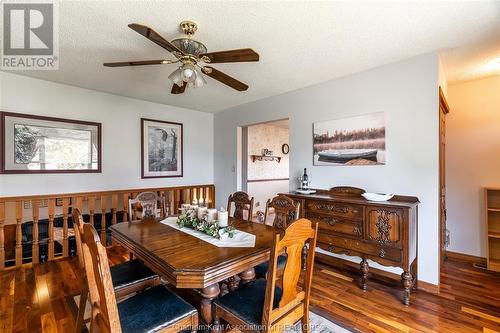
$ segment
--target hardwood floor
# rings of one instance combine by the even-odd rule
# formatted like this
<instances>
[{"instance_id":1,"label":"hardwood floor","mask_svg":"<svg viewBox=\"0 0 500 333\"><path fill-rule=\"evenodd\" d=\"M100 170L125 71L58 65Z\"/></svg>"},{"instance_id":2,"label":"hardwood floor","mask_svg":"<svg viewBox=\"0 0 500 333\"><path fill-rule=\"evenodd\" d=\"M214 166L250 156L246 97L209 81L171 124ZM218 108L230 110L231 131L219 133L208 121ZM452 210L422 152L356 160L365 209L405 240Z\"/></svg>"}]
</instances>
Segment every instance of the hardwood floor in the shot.
<instances>
[{"instance_id":1,"label":"hardwood floor","mask_svg":"<svg viewBox=\"0 0 500 333\"><path fill-rule=\"evenodd\" d=\"M312 305L314 311L355 332L451 332L455 333L468 332L500 332L500 273L495 273L476 268L472 264L455 261L447 261L442 270L441 294L438 296L419 291L412 293L412 304L408 307L403 306L400 301L402 289L399 285L399 281L393 281L399 288L393 288L387 282L381 283L376 280L371 280L367 293L359 290L357 280L359 276L353 273L343 272L317 264L313 280ZM33 268L29 266L0 273L0 332L73 332L74 309L72 296L79 293L78 267L75 259L49 262L37 265ZM116 247L109 250L110 262L115 263L120 262L127 258L127 253Z\"/></svg>"}]
</instances>

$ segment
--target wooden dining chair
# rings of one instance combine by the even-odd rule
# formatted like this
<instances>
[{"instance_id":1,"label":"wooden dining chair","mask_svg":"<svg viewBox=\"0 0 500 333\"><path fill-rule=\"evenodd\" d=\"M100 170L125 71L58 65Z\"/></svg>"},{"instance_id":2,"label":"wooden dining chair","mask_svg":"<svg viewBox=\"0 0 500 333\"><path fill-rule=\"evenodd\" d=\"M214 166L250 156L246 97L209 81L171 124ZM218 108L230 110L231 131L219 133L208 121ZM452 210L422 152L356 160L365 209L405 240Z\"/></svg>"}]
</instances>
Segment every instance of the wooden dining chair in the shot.
<instances>
[{"instance_id":1,"label":"wooden dining chair","mask_svg":"<svg viewBox=\"0 0 500 333\"><path fill-rule=\"evenodd\" d=\"M299 218L300 203L296 203L290 198L284 195L279 195L267 200L264 217L264 221L267 222L273 215L272 225L278 229L285 230L290 223L295 220Z\"/></svg>"},{"instance_id":2,"label":"wooden dining chair","mask_svg":"<svg viewBox=\"0 0 500 333\"><path fill-rule=\"evenodd\" d=\"M83 227L83 241L82 245L85 269L87 277L92 313L90 332L120 333L163 332L177 332L188 329L194 332L198 325L198 314L196 309L173 292L161 284L136 294L124 300L117 304L112 283L112 278L105 247L100 242L99 236L93 226L86 223Z\"/></svg>"},{"instance_id":3,"label":"wooden dining chair","mask_svg":"<svg viewBox=\"0 0 500 333\"><path fill-rule=\"evenodd\" d=\"M159 276L141 262L140 260L135 259L115 265L110 268L113 289L117 298L122 298L131 294L159 284L160 280ZM72 208L72 214L74 231L79 264L81 272L82 292L80 297L77 320L76 332L80 333L83 325L85 309L88 297L88 293L85 270L82 246L82 236L84 223L83 218L78 208Z\"/></svg>"},{"instance_id":4,"label":"wooden dining chair","mask_svg":"<svg viewBox=\"0 0 500 333\"><path fill-rule=\"evenodd\" d=\"M254 197L250 198L248 194L242 191L238 191L230 195L228 199L227 210L231 215L232 204L233 202L235 207L234 212L232 216L235 218L250 221L251 223L253 216L253 211ZM246 219L244 214L245 210L247 213Z\"/></svg>"},{"instance_id":5,"label":"wooden dining chair","mask_svg":"<svg viewBox=\"0 0 500 333\"><path fill-rule=\"evenodd\" d=\"M299 218L300 203L296 203L289 197L283 195L279 195L271 199L267 200L265 212L265 223L268 221L270 216L273 216L272 223L273 226L283 232L291 222ZM266 276L270 265L266 262L254 267L256 278L261 278ZM287 258L286 253L281 255L279 255L277 264L278 266L278 273L281 273L285 265Z\"/></svg>"},{"instance_id":6,"label":"wooden dining chair","mask_svg":"<svg viewBox=\"0 0 500 333\"><path fill-rule=\"evenodd\" d=\"M139 204L142 208L142 214L143 218L146 217L151 217L155 218L158 206L158 197L157 193L153 192L141 192L134 198L129 199L128 207L129 217L130 221L137 219L135 215L137 210L134 208Z\"/></svg>"},{"instance_id":7,"label":"wooden dining chair","mask_svg":"<svg viewBox=\"0 0 500 333\"><path fill-rule=\"evenodd\" d=\"M269 264L270 270L267 279L258 279L245 284L238 289L219 298L214 301L214 331L219 332L222 319L232 327L246 327L245 332L280 332L301 320L304 333L309 332L309 304L317 234L317 223L314 227L309 219L299 219L290 224L286 230L283 237L277 233L271 252ZM282 288L277 287L277 263L279 255L284 250L288 258L281 280ZM300 285L302 250L307 241L310 245L308 249L306 271Z\"/></svg>"}]
</instances>

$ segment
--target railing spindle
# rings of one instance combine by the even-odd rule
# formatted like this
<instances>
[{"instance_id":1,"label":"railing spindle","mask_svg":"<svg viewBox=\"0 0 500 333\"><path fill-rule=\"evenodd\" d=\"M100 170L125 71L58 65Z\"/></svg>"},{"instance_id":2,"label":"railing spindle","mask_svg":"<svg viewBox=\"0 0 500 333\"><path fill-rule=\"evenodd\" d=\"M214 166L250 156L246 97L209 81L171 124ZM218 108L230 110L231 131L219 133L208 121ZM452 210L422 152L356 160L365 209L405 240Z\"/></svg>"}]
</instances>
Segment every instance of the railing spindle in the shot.
<instances>
[{"instance_id":1,"label":"railing spindle","mask_svg":"<svg viewBox=\"0 0 500 333\"><path fill-rule=\"evenodd\" d=\"M0 271L3 271L5 268L5 249L4 244L5 240L4 233L5 210L5 204L4 202L0 202Z\"/></svg>"},{"instance_id":2,"label":"railing spindle","mask_svg":"<svg viewBox=\"0 0 500 333\"><path fill-rule=\"evenodd\" d=\"M34 264L38 264L39 262L39 229L38 225L39 215L39 207L40 201L36 199L35 199L31 201L32 203L32 212L33 222L33 232L32 253L32 263Z\"/></svg>"},{"instance_id":3,"label":"railing spindle","mask_svg":"<svg viewBox=\"0 0 500 333\"><path fill-rule=\"evenodd\" d=\"M111 207L112 215L112 223L113 225L117 223L117 215L118 199L118 195L116 194L112 194L112 209Z\"/></svg>"},{"instance_id":4,"label":"railing spindle","mask_svg":"<svg viewBox=\"0 0 500 333\"><path fill-rule=\"evenodd\" d=\"M129 193L123 193L122 197L123 213L122 222L127 222L128 220L128 203Z\"/></svg>"},{"instance_id":5,"label":"railing spindle","mask_svg":"<svg viewBox=\"0 0 500 333\"><path fill-rule=\"evenodd\" d=\"M175 204L175 191L173 190L169 190L168 193L168 197L169 213L170 215L177 214L177 210Z\"/></svg>"},{"instance_id":6,"label":"railing spindle","mask_svg":"<svg viewBox=\"0 0 500 333\"><path fill-rule=\"evenodd\" d=\"M54 260L54 226L55 204L55 198L50 198L52 199L48 199L48 260Z\"/></svg>"},{"instance_id":7,"label":"railing spindle","mask_svg":"<svg viewBox=\"0 0 500 333\"><path fill-rule=\"evenodd\" d=\"M21 267L22 263L22 228L23 208L22 201L16 201L16 236L15 255L16 267Z\"/></svg>"},{"instance_id":8,"label":"railing spindle","mask_svg":"<svg viewBox=\"0 0 500 333\"><path fill-rule=\"evenodd\" d=\"M70 198L63 198L62 205L63 225L63 253L63 257L68 257L69 255L69 249L68 228L68 211L70 202Z\"/></svg>"},{"instance_id":9,"label":"railing spindle","mask_svg":"<svg viewBox=\"0 0 500 333\"><path fill-rule=\"evenodd\" d=\"M92 225L94 225L94 221L95 205L95 196L89 196L88 199L89 214L90 218L89 219L89 223Z\"/></svg>"},{"instance_id":10,"label":"railing spindle","mask_svg":"<svg viewBox=\"0 0 500 333\"><path fill-rule=\"evenodd\" d=\"M175 208L173 209L178 209L176 208L180 207L181 195L182 193L180 189L176 189L175 192L175 199L174 204Z\"/></svg>"},{"instance_id":11,"label":"railing spindle","mask_svg":"<svg viewBox=\"0 0 500 333\"><path fill-rule=\"evenodd\" d=\"M107 207L106 200L106 196L104 195L100 197L101 211L101 236L100 234L101 242L102 244L106 245L106 211Z\"/></svg>"}]
</instances>

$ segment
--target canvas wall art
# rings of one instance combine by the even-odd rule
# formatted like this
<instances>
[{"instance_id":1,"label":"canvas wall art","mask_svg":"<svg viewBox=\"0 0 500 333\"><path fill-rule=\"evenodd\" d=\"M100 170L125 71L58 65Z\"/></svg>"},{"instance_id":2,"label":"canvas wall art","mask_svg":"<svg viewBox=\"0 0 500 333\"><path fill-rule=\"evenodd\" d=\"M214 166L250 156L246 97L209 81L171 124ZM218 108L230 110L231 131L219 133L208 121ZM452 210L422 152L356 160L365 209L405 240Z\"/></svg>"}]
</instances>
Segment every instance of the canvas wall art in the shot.
<instances>
[{"instance_id":1,"label":"canvas wall art","mask_svg":"<svg viewBox=\"0 0 500 333\"><path fill-rule=\"evenodd\" d=\"M386 163L385 119L385 114L383 112L327 121L317 122L313 124L313 159L314 165L382 165Z\"/></svg>"},{"instance_id":2,"label":"canvas wall art","mask_svg":"<svg viewBox=\"0 0 500 333\"><path fill-rule=\"evenodd\" d=\"M142 145L142 178L179 177L183 177L183 125L179 123L147 119L141 119Z\"/></svg>"}]
</instances>

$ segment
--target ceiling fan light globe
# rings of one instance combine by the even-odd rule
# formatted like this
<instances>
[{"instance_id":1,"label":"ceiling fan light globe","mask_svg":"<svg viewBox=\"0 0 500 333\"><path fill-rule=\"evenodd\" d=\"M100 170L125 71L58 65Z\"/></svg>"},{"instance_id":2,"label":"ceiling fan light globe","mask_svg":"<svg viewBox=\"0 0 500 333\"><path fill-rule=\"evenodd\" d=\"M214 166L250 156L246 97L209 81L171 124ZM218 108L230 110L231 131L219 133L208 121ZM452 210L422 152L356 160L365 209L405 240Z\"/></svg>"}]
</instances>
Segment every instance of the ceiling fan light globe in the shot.
<instances>
[{"instance_id":1,"label":"ceiling fan light globe","mask_svg":"<svg viewBox=\"0 0 500 333\"><path fill-rule=\"evenodd\" d=\"M206 85L206 81L203 77L202 75L198 74L195 81L194 82L195 87L199 88L200 87L204 87L202 86Z\"/></svg>"},{"instance_id":2,"label":"ceiling fan light globe","mask_svg":"<svg viewBox=\"0 0 500 333\"><path fill-rule=\"evenodd\" d=\"M193 65L191 64L186 64L182 66L181 73L181 79L186 82L191 82L195 80L196 78L196 71Z\"/></svg>"},{"instance_id":3,"label":"ceiling fan light globe","mask_svg":"<svg viewBox=\"0 0 500 333\"><path fill-rule=\"evenodd\" d=\"M182 85L181 71L179 67L178 69L171 73L168 77L171 81L179 86L183 86Z\"/></svg>"}]
</instances>

